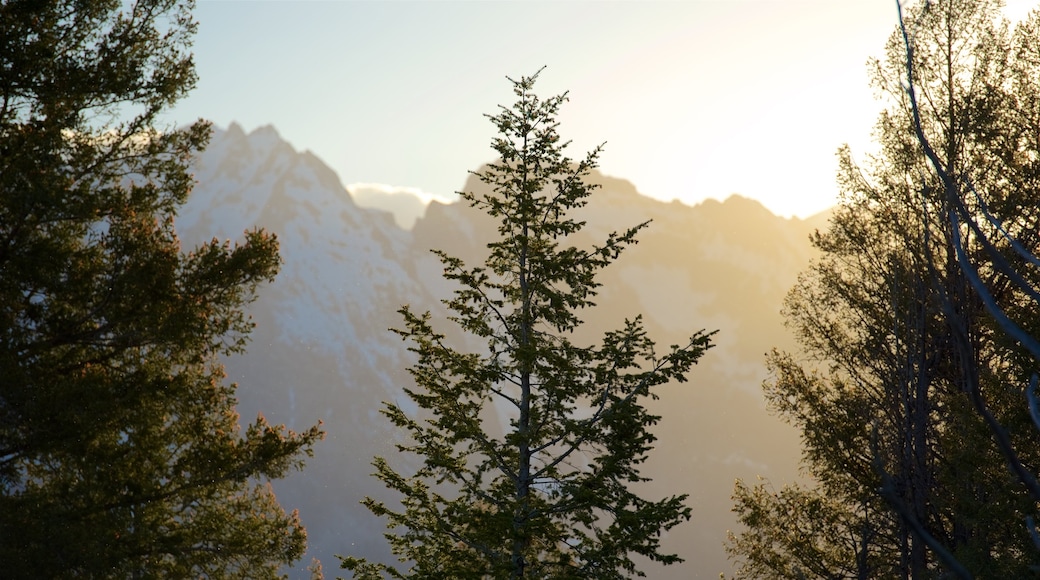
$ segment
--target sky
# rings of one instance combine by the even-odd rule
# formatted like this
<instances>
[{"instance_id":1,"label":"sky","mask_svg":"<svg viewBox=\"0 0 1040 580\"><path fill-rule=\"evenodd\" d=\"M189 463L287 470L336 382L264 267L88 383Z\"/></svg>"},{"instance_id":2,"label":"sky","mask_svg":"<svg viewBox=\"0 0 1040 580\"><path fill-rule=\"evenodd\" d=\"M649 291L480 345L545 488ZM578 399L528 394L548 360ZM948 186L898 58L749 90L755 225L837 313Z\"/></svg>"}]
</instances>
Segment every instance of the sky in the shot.
<instances>
[{"instance_id":1,"label":"sky","mask_svg":"<svg viewBox=\"0 0 1040 580\"><path fill-rule=\"evenodd\" d=\"M807 217L836 204L836 150L847 142L858 158L869 151L871 131L879 109L868 79L868 59L878 57L897 23L896 0L626 0L312 1L198 0L195 16L199 25L194 47L199 84L169 115L180 124L202 117L223 128L236 121L247 131L270 124L298 150L310 150L334 169L344 184L371 183L410 188L424 198L451 199L471 171L495 158L490 146L496 130L484 116L515 101L509 77L529 76L543 67L534 90L543 97L568 91L569 100L559 114L561 137L572 140L568 153L574 159L605 142L599 166L604 173L629 180L646 196L693 205L707 198L724 199L734 192L755 199L782 217Z\"/></svg>"}]
</instances>

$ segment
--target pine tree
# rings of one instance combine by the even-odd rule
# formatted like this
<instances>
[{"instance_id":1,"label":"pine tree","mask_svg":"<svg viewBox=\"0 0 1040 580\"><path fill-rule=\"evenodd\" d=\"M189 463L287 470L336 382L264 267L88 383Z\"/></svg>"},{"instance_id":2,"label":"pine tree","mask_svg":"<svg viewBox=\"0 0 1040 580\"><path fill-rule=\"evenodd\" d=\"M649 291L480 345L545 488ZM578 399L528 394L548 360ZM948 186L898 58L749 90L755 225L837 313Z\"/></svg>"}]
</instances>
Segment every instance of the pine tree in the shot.
<instances>
[{"instance_id":1,"label":"pine tree","mask_svg":"<svg viewBox=\"0 0 1040 580\"><path fill-rule=\"evenodd\" d=\"M306 535L295 513L285 514L264 479L281 477L301 460L321 434L317 426L301 434L267 424L261 416L242 430L235 410L234 385L227 385L218 357L242 351L252 324L242 309L254 299L258 286L272 279L280 265L276 238L262 231L249 231L240 245L214 241L185 252L176 237L173 215L192 189L189 159L208 142L209 125L201 121L183 129L157 130L162 113L194 86L195 74L189 48L194 29L190 1L140 0L128 5L118 0L15 0L0 3L0 534L0 560L4 578L270 577L303 554Z\"/></svg>"},{"instance_id":2,"label":"pine tree","mask_svg":"<svg viewBox=\"0 0 1040 580\"><path fill-rule=\"evenodd\" d=\"M1037 511L1034 503L1013 475L976 407L976 394L1009 429L1030 465L1038 460L1022 392L1034 363L999 331L957 265L953 241L968 230L952 230L946 217L950 208L944 185L932 170L914 130L914 113L905 90L907 50L899 29L889 41L886 61L877 63L876 87L890 100L876 127L881 153L859 166L846 148L840 155L839 181L843 197L827 231L813 240L823 255L800 279L785 303L785 316L805 351L798 356L775 352L769 359L775 378L765 385L772 408L803 431L805 469L817 483L814 487L791 486L774 493L767 485L737 485L735 510L747 529L731 536L730 553L741 561L738 578L930 578L943 576L1027 577L1037 557L1022 518ZM1010 236L1035 249L1038 138L1024 129L1036 120L1035 78L1040 78L1036 13L1011 34L996 0L945 0L916 6L907 13L908 30L913 30L914 81L924 133L959 184L972 183L1004 218ZM1022 294L988 268L980 269L986 284L997 289L998 300L1034 327L1040 321ZM823 536L792 535L787 521L811 520L818 508L828 515L816 524L834 526ZM983 262L977 236L963 243L973 262Z\"/></svg>"},{"instance_id":3,"label":"pine tree","mask_svg":"<svg viewBox=\"0 0 1040 580\"><path fill-rule=\"evenodd\" d=\"M688 344L659 355L637 318L604 336L598 347L572 343L572 333L583 323L578 312L594 305L597 273L618 258L646 223L609 236L601 245L582 250L567 243L585 224L570 217L571 211L584 205L594 189L582 181L595 166L599 147L577 163L566 157L555 117L567 94L541 100L531 91L538 74L512 82L518 102L490 117L499 133L492 144L500 159L475 175L492 189L488 195L461 194L465 200L497 220L500 238L488 243L489 254L483 266L467 267L461 260L437 252L444 265L444 277L460 285L448 305L459 328L484 346L476 352L457 351L434 327L430 315L401 309L406 327L398 331L419 359L410 370L417 386L404 390L420 411L411 414L397 404L388 404L383 413L411 439L397 448L420 463L412 475L402 474L383 458L375 459L378 478L401 496L401 511L368 498L365 503L374 513L387 519L391 549L410 567L406 570L344 557L343 565L358 577L477 578L618 578L643 575L632 556L667 564L681 561L678 556L661 552L661 533L691 517L682 495L648 501L631 489L646 479L639 471L655 440L650 428L659 420L642 405L659 384L681 380L710 345L710 333L695 333Z\"/></svg>"}]
</instances>

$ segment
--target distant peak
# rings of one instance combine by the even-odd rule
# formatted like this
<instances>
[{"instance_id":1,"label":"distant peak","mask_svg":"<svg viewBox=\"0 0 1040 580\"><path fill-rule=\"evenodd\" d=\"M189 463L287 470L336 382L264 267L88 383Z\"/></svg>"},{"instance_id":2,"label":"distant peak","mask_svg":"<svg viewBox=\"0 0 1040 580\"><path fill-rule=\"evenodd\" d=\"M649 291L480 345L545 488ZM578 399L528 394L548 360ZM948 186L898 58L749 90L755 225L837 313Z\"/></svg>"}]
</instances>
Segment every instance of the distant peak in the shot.
<instances>
[{"instance_id":1,"label":"distant peak","mask_svg":"<svg viewBox=\"0 0 1040 580\"><path fill-rule=\"evenodd\" d=\"M232 120L225 131L218 126L214 126L214 136L223 136L228 139L235 141L245 140L252 146L259 146L263 148L285 145L294 151L296 150L282 137L274 126L270 124L266 124L258 127L247 133L244 129L241 124Z\"/></svg>"},{"instance_id":2,"label":"distant peak","mask_svg":"<svg viewBox=\"0 0 1040 580\"><path fill-rule=\"evenodd\" d=\"M642 196L635 185L629 180L605 174L598 169L593 169L589 176L588 181L594 184L600 185L603 190L624 196Z\"/></svg>"},{"instance_id":3,"label":"distant peak","mask_svg":"<svg viewBox=\"0 0 1040 580\"><path fill-rule=\"evenodd\" d=\"M775 214L758 200L734 193L725 198L722 202L715 198L707 198L702 201L696 206L711 211L719 211L726 215L756 216L782 217Z\"/></svg>"},{"instance_id":4,"label":"distant peak","mask_svg":"<svg viewBox=\"0 0 1040 580\"><path fill-rule=\"evenodd\" d=\"M736 193L732 193L723 201L723 205L745 208L754 206L762 209L768 211L766 207L759 201Z\"/></svg>"},{"instance_id":5,"label":"distant peak","mask_svg":"<svg viewBox=\"0 0 1040 580\"><path fill-rule=\"evenodd\" d=\"M281 136L272 124L265 124L253 130L249 135L251 137L274 138L281 139Z\"/></svg>"},{"instance_id":6,"label":"distant peak","mask_svg":"<svg viewBox=\"0 0 1040 580\"><path fill-rule=\"evenodd\" d=\"M238 138L245 137L245 131L239 123L232 121L229 125L225 132L231 137ZM219 127L215 129L217 133L220 131Z\"/></svg>"}]
</instances>

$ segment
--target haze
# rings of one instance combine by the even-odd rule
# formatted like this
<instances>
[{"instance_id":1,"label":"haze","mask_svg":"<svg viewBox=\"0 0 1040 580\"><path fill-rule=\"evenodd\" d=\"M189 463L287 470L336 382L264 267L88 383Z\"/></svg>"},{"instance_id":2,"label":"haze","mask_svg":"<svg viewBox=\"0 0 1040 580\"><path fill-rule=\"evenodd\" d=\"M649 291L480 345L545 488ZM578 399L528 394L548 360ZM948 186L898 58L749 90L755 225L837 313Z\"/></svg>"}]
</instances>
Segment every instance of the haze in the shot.
<instances>
[{"instance_id":1,"label":"haze","mask_svg":"<svg viewBox=\"0 0 1040 580\"><path fill-rule=\"evenodd\" d=\"M248 131L270 123L297 148L309 149L328 162L346 183L363 182L412 187L446 200L463 185L465 172L491 159L487 145L494 130L481 115L512 99L505 77L530 74L547 64L539 87L547 94L570 90L571 102L559 118L574 142L574 155L606 140L603 171L633 181L646 195L666 201L677 198L688 204L737 192L758 200L779 215L808 216L834 204L834 152L843 141L865 149L876 110L867 81L867 58L879 54L895 22L895 3L881 0L732 1L704 2L198 2L195 53L200 80L197 89L170 114L171 119L209 118L223 127L236 120Z\"/></svg>"}]
</instances>

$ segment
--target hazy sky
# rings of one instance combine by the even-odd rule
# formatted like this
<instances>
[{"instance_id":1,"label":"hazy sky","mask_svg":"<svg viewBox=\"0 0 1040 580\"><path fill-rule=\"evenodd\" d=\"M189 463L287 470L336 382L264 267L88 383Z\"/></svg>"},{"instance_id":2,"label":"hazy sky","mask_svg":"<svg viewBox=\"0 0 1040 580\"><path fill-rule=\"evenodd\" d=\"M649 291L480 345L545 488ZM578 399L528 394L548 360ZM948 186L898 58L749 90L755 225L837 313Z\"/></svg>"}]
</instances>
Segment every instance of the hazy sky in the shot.
<instances>
[{"instance_id":1,"label":"hazy sky","mask_svg":"<svg viewBox=\"0 0 1040 580\"><path fill-rule=\"evenodd\" d=\"M195 91L172 112L179 123L203 116L224 127L235 120L248 131L270 123L299 150L309 149L331 165L344 183L369 182L416 188L436 197L447 197L463 186L468 171L494 158L489 145L495 129L482 115L514 100L506 76L529 75L546 65L535 89L544 96L570 90L570 100L560 115L562 137L574 140L569 155L580 158L591 146L606 141L600 165L605 173L631 180L643 194L664 200L678 199L691 204L736 193L757 199L778 214L808 216L835 203L835 150L846 141L858 152L867 147L877 108L867 80L867 58L878 55L896 23L896 0L534 1L315 2L198 0L195 54L200 81Z\"/></svg>"}]
</instances>

